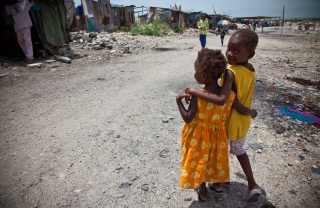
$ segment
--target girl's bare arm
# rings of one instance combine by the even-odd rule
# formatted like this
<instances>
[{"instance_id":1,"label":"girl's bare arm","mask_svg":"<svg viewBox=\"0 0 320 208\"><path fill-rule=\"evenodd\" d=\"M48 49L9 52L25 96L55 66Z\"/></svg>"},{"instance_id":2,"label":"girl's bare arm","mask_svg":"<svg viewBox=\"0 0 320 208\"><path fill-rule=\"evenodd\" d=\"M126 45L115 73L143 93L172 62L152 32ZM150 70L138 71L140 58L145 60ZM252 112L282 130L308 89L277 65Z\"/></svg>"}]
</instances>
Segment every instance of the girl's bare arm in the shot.
<instances>
[{"instance_id":1,"label":"girl's bare arm","mask_svg":"<svg viewBox=\"0 0 320 208\"><path fill-rule=\"evenodd\" d=\"M186 97L190 97L190 95L186 94L185 95L185 90L179 94L176 98L176 101L181 115L183 119L186 123L190 123L194 118L196 114L198 109L197 98L194 96L192 96L191 100L188 107L188 110L185 108L182 102L182 98L183 99Z\"/></svg>"}]
</instances>

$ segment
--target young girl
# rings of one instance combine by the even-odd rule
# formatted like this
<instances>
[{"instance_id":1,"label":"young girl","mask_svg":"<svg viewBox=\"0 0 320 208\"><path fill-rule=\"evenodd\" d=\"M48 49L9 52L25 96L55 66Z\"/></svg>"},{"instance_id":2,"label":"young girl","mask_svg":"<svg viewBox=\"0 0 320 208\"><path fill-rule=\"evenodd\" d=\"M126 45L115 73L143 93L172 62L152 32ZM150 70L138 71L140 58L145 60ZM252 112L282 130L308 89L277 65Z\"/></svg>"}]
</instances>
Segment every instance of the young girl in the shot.
<instances>
[{"instance_id":1,"label":"young girl","mask_svg":"<svg viewBox=\"0 0 320 208\"><path fill-rule=\"evenodd\" d=\"M201 91L194 88L188 88L185 93L221 105L228 101L229 93L231 89L237 93L237 98L241 104L247 107L251 107L254 89L255 71L253 64L248 61L255 55L255 49L258 43L258 36L254 31L247 29L240 29L231 36L227 47L226 55L229 65L224 78L225 79L220 94L214 93L204 93ZM228 140L230 140L230 153L235 154L247 178L248 184L248 190L244 196L244 200L250 202L257 201L261 194L261 189L255 181L248 156L244 147L245 143L245 138L249 130L251 119L248 117L240 115L236 110L232 109L229 117L226 123Z\"/></svg>"},{"instance_id":2,"label":"young girl","mask_svg":"<svg viewBox=\"0 0 320 208\"><path fill-rule=\"evenodd\" d=\"M207 201L207 195L206 182L212 182L216 183L229 182L229 171L228 148L228 143L226 135L225 122L230 112L231 106L235 107L240 113L254 117L258 114L256 111L244 107L238 102L234 100L236 96L234 92L230 92L226 102L223 106L219 106L202 99L192 96L188 109L185 108L182 102L182 99L189 96L184 90L176 98L177 104L182 117L185 122L182 132L182 164L180 183L181 187L187 189L196 189L199 201ZM194 76L197 82L205 85L201 92L219 94L221 89L217 82L226 69L226 60L220 50L214 50L205 48L198 52L198 56L195 62L195 72Z\"/></svg>"}]
</instances>

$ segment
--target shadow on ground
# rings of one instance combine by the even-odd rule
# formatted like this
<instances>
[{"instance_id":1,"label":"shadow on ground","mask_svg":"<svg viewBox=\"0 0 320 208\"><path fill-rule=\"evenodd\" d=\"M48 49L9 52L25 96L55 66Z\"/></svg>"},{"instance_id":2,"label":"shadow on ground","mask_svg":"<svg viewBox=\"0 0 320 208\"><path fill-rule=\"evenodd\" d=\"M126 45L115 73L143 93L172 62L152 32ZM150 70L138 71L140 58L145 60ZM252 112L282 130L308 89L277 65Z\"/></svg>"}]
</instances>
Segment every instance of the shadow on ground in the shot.
<instances>
[{"instance_id":1,"label":"shadow on ground","mask_svg":"<svg viewBox=\"0 0 320 208\"><path fill-rule=\"evenodd\" d=\"M239 207L253 208L257 207L266 208L271 208L275 207L267 198L265 190L264 192L257 202L245 202L242 198L247 189L247 185L237 182L233 182L229 185L225 187L226 193L222 195L220 193L219 195L214 192L208 188L208 197L209 195L208 201L204 202L200 202L197 200L192 201L190 205L187 207L192 208L199 208L226 207L230 207L235 208Z\"/></svg>"}]
</instances>

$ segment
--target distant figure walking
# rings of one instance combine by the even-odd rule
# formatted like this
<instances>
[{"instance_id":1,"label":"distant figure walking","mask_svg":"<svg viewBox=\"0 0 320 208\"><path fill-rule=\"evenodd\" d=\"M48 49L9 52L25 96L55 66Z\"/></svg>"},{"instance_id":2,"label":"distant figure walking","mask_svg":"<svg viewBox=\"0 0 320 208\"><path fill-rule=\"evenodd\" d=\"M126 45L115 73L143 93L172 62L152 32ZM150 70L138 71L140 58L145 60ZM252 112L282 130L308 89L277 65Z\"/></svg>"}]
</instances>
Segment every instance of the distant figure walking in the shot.
<instances>
[{"instance_id":1,"label":"distant figure walking","mask_svg":"<svg viewBox=\"0 0 320 208\"><path fill-rule=\"evenodd\" d=\"M220 33L221 44L223 47L224 38L226 34L226 30L223 28Z\"/></svg>"},{"instance_id":2,"label":"distant figure walking","mask_svg":"<svg viewBox=\"0 0 320 208\"><path fill-rule=\"evenodd\" d=\"M207 31L209 27L209 24L205 14L204 15L203 13L202 18L198 23L197 25L200 30L200 35L199 37L202 48L202 49L205 48L206 44L206 37Z\"/></svg>"}]
</instances>

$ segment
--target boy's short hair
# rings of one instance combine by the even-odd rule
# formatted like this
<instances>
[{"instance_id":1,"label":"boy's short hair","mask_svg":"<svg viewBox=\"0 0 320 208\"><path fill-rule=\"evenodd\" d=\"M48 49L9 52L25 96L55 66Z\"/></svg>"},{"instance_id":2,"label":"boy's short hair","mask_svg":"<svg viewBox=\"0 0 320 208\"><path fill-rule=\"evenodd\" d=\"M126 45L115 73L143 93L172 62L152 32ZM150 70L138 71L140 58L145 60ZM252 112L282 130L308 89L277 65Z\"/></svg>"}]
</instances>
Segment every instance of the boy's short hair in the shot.
<instances>
[{"instance_id":1,"label":"boy's short hair","mask_svg":"<svg viewBox=\"0 0 320 208\"><path fill-rule=\"evenodd\" d=\"M221 50L217 50L205 48L198 52L198 56L195 62L195 66L196 66L200 67L202 71L212 75L212 76L216 78L220 78L222 74L226 71L227 62L225 57L222 53Z\"/></svg>"},{"instance_id":2,"label":"boy's short hair","mask_svg":"<svg viewBox=\"0 0 320 208\"><path fill-rule=\"evenodd\" d=\"M232 36L238 36L238 37L244 45L248 47L248 49L254 52L257 46L259 40L258 35L254 31L247 29L240 29L236 31Z\"/></svg>"}]
</instances>

